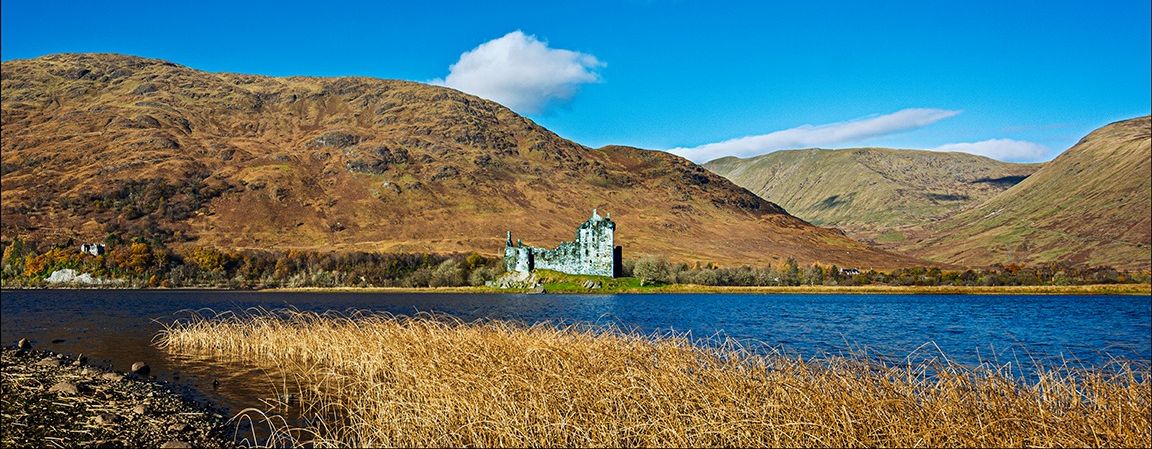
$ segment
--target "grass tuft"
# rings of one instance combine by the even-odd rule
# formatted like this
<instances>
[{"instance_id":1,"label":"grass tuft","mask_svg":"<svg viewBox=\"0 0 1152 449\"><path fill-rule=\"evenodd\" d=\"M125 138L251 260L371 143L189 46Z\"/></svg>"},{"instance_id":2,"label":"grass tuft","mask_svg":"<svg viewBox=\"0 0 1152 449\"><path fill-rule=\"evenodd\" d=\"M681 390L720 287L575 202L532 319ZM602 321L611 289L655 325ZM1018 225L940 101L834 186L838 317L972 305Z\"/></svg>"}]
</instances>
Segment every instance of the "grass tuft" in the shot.
<instances>
[{"instance_id":1,"label":"grass tuft","mask_svg":"<svg viewBox=\"0 0 1152 449\"><path fill-rule=\"evenodd\" d=\"M276 444L367 447L390 446L837 446L966 446L999 447L1038 446L1148 447L1152 442L1152 396L1148 368L1119 362L1103 370L1046 369L1027 382L993 366L964 367L945 362L894 363L864 357L811 360L756 353L730 341L705 346L678 335L645 336L608 327L527 325L500 321L462 322L451 317L427 315L408 317L354 312L321 314L291 310L257 310L250 313L198 317L165 326L156 344L174 352L200 352L237 357L289 377L285 385L298 385L292 413L308 419L278 421L261 412L255 419L278 423Z\"/></svg>"}]
</instances>

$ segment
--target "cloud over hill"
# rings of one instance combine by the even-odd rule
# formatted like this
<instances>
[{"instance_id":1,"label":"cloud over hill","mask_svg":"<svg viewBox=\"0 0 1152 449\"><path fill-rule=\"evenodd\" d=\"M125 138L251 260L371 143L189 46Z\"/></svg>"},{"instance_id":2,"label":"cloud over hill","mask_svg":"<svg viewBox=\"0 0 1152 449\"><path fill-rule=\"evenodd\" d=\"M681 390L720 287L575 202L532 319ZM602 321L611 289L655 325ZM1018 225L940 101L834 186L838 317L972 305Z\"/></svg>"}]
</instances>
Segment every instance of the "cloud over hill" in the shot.
<instances>
[{"instance_id":1,"label":"cloud over hill","mask_svg":"<svg viewBox=\"0 0 1152 449\"><path fill-rule=\"evenodd\" d=\"M431 84L446 86L498 102L520 113L529 114L540 113L555 105L569 101L583 84L600 82L600 78L596 70L607 65L592 55L571 50L551 48L546 42L517 30L496 39L484 43L473 49L462 54L457 62L451 66L447 77L430 80Z\"/></svg>"},{"instance_id":2,"label":"cloud over hill","mask_svg":"<svg viewBox=\"0 0 1152 449\"><path fill-rule=\"evenodd\" d=\"M675 148L667 151L697 162L702 162L726 156L748 157L783 149L832 146L853 142L868 138L886 135L920 128L957 115L962 111L928 108L910 108L887 114L821 125L813 125L809 124L765 134L742 137L686 148Z\"/></svg>"}]
</instances>

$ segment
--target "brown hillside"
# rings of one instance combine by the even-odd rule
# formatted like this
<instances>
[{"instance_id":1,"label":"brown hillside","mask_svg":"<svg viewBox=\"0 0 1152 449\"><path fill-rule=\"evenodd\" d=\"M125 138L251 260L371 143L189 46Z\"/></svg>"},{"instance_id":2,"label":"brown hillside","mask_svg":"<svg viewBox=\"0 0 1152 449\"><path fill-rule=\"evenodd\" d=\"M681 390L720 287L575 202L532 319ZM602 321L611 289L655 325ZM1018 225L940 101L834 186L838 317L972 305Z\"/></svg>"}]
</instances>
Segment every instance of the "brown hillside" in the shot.
<instances>
[{"instance_id":1,"label":"brown hillside","mask_svg":"<svg viewBox=\"0 0 1152 449\"><path fill-rule=\"evenodd\" d=\"M203 72L165 62L124 56L80 54L4 62L2 69L2 238L25 236L54 240L98 240L110 233L151 236L177 244L203 244L231 248L286 248L497 253L508 229L526 242L545 247L569 239L594 207L612 213L626 257L652 253L679 260L764 264L787 258L868 267L910 265L918 261L867 248L833 230L815 227L784 212L781 208L677 156L625 147L590 149L566 140L495 103L449 89L409 82L360 78L280 78Z\"/></svg>"},{"instance_id":2,"label":"brown hillside","mask_svg":"<svg viewBox=\"0 0 1152 449\"><path fill-rule=\"evenodd\" d=\"M837 150L811 149L780 151L745 159L726 157L703 164L710 170L787 209L789 213L812 223L840 228L857 238L870 240L883 245L904 240L906 235L984 201L1016 184L1037 170L1040 164L1013 164L964 153L876 148L854 148Z\"/></svg>"},{"instance_id":3,"label":"brown hillside","mask_svg":"<svg viewBox=\"0 0 1152 449\"><path fill-rule=\"evenodd\" d=\"M925 239L908 242L904 247L908 252L944 262L968 265L985 265L993 263L1028 263L1062 261L1147 270L1152 263L1152 136L1152 120L1147 116L1111 124L1094 131L1027 179L974 208L935 225Z\"/></svg>"}]
</instances>

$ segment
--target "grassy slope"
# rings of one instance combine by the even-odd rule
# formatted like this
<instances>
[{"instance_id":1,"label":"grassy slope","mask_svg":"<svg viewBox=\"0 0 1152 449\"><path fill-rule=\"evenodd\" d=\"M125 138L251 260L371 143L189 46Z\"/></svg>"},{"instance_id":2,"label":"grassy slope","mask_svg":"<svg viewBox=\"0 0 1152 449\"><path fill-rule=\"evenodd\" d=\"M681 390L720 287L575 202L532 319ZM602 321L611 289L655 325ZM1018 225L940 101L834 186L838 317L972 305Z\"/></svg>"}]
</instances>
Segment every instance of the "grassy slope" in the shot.
<instances>
[{"instance_id":1,"label":"grassy slope","mask_svg":"<svg viewBox=\"0 0 1152 449\"><path fill-rule=\"evenodd\" d=\"M1152 142L1150 117L1143 117L1110 124L1093 132L1024 181L978 206L934 226L926 238L907 242L902 247L909 252L949 263L977 265L999 262L1035 263L1058 260L1076 263L1103 264L1126 268L1146 269L1150 266L1152 231Z\"/></svg>"},{"instance_id":2,"label":"grassy slope","mask_svg":"<svg viewBox=\"0 0 1152 449\"><path fill-rule=\"evenodd\" d=\"M836 150L808 149L775 152L747 159L728 157L708 162L704 166L761 196L782 206L791 213L810 222L842 228L852 235L884 244L903 240L907 231L946 217L985 200L1006 189L1039 168L1038 164L1011 164L969 154L874 148Z\"/></svg>"},{"instance_id":3,"label":"grassy slope","mask_svg":"<svg viewBox=\"0 0 1152 449\"><path fill-rule=\"evenodd\" d=\"M612 212L627 257L650 253L684 261L712 261L724 264L771 264L791 256L806 264L814 261L872 268L918 265L924 262L869 248L833 230L814 227L753 194L681 158L665 153L622 147L590 149L564 139L497 104L449 89L409 82L361 78L279 78L202 72L162 61L112 55L79 54L3 62L2 143L3 180L2 237L28 236L53 240L99 240L111 232L157 236L174 244L203 244L229 248L279 248L497 253L508 230L532 245L551 246L570 238L595 207Z\"/></svg>"}]
</instances>

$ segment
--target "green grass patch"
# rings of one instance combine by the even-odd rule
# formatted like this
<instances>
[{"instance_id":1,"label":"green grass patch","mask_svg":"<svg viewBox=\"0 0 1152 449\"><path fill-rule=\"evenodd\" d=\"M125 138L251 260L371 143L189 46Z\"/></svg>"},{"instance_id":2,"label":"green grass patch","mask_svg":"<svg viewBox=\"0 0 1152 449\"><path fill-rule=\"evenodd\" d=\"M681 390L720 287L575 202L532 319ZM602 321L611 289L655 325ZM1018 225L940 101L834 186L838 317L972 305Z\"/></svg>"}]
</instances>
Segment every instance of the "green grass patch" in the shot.
<instances>
[{"instance_id":1,"label":"green grass patch","mask_svg":"<svg viewBox=\"0 0 1152 449\"><path fill-rule=\"evenodd\" d=\"M880 234L876 237L876 241L882 243L891 243L904 241L906 238L902 233L893 231Z\"/></svg>"},{"instance_id":2,"label":"green grass patch","mask_svg":"<svg viewBox=\"0 0 1152 449\"><path fill-rule=\"evenodd\" d=\"M632 292L649 290L657 291L662 284L649 282L642 285L641 279L632 277L625 277L615 278L603 276L583 275L575 275L549 270L538 269L533 272L542 283L545 290L550 293L582 293L586 292L607 293L618 293L624 291ZM584 284L589 281L599 283L601 288L587 289Z\"/></svg>"}]
</instances>

